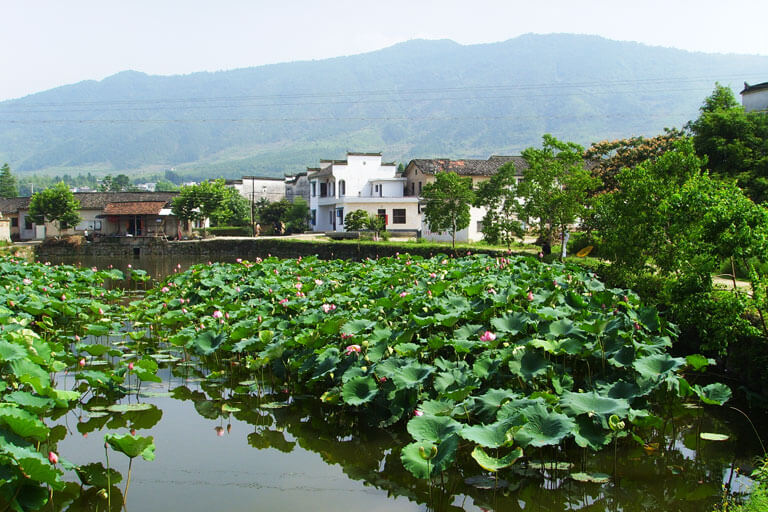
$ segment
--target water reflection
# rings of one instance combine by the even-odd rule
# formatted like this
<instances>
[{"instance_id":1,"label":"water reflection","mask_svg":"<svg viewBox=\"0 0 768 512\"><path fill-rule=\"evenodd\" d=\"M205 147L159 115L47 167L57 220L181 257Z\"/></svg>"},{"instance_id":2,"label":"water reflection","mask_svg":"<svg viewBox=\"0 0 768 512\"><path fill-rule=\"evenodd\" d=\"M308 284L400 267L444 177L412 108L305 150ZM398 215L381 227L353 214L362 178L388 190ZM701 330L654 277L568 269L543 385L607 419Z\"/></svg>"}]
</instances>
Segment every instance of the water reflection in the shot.
<instances>
[{"instance_id":1,"label":"water reflection","mask_svg":"<svg viewBox=\"0 0 768 512\"><path fill-rule=\"evenodd\" d=\"M464 449L451 470L431 483L416 479L401 465L400 451L411 439L402 427L383 430L366 426L365 418L334 406L326 406L310 396L293 396L284 389L274 388L268 375L262 382L237 372L215 373L220 367L213 358L206 364L185 363L161 370L163 382L132 389L121 404L148 404L139 410L110 411L104 398L94 397L82 404L71 436L60 444L63 453L76 453L76 464L103 459L103 433L114 430L154 436L158 454L155 462L135 465L128 506L135 510L272 510L279 509L340 510L488 510L505 511L528 510L659 510L696 511L710 509L721 493L723 484L729 481L735 493L746 493L750 482L735 472L736 467L748 468L751 455L756 454L750 431L741 432L703 409L680 409L673 411L665 431L649 432L650 448L626 440L619 444L615 462L610 448L595 455L573 445L565 449L549 448L527 454L534 457L499 474L497 482L489 478ZM616 463L616 483L601 484L576 482L567 476L572 471L612 473ZM729 432L732 439L718 444L701 440L700 431Z\"/></svg>"}]
</instances>

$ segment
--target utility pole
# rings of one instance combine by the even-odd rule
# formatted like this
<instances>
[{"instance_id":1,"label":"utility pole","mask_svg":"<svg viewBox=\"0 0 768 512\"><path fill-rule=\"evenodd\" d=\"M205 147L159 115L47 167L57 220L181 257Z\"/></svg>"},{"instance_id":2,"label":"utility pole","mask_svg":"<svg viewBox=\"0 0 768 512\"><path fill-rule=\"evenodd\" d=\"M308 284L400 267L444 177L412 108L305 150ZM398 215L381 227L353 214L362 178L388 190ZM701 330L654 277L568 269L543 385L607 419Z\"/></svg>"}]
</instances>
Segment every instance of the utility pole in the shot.
<instances>
[{"instance_id":1,"label":"utility pole","mask_svg":"<svg viewBox=\"0 0 768 512\"><path fill-rule=\"evenodd\" d=\"M254 202L255 184L253 179L251 179L251 219L252 237L256 236L255 232L254 213Z\"/></svg>"}]
</instances>

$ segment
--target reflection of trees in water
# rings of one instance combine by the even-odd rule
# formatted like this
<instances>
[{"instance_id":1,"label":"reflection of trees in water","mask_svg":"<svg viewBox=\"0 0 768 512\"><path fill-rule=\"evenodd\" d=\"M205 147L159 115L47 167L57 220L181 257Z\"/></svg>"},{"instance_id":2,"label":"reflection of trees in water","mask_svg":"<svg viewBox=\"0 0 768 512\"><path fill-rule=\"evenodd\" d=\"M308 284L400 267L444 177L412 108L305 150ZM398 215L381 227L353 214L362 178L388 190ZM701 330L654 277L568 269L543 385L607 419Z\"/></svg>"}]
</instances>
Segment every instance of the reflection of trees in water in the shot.
<instances>
[{"instance_id":1,"label":"reflection of trees in water","mask_svg":"<svg viewBox=\"0 0 768 512\"><path fill-rule=\"evenodd\" d=\"M691 511L711 508L734 460L734 448L738 458L748 457L749 448L739 443L705 443L698 437L701 431L730 431L724 423L698 411L677 410L665 430L650 430L644 435L653 445L645 448L628 438L620 441L615 484L580 483L568 478L568 471L557 471L552 461L566 461L573 464L573 471L613 473L614 463L612 449L593 454L569 442L565 446L527 450L528 463L541 462L544 469L533 469L523 462L499 472L497 488L485 482L469 486L466 480L486 474L471 457L467 446L460 450L453 468L431 482L414 478L402 465L399 451L411 441L402 424L384 429L368 425L371 419L357 414L353 410L324 405L312 397L291 397L287 392L275 392L266 384L237 385L231 376L228 382L201 382L199 391L180 386L173 390L173 398L192 401L197 412L203 417L228 423L230 416L253 425L254 431L247 436L249 445L257 449L275 449L289 454L297 446L320 455L327 464L338 465L348 477L387 492L388 496L402 496L436 511L463 510L468 507L502 511L529 510L533 506L537 510L670 510Z\"/></svg>"}]
</instances>

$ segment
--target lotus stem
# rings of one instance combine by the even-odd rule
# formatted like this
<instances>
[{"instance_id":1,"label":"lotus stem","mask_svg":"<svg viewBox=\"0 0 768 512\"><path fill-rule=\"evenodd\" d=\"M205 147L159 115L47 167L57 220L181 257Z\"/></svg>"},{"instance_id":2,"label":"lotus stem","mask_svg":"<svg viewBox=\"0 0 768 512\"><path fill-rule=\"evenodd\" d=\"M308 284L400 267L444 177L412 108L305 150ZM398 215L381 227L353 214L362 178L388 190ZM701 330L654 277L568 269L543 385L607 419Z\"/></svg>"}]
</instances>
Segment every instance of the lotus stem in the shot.
<instances>
[{"instance_id":1,"label":"lotus stem","mask_svg":"<svg viewBox=\"0 0 768 512\"><path fill-rule=\"evenodd\" d=\"M761 438L757 430L748 415L741 410L735 407L730 406L730 408L742 414L747 420L752 427L763 451L764 456L768 456L768 451L767 453Z\"/></svg>"},{"instance_id":2,"label":"lotus stem","mask_svg":"<svg viewBox=\"0 0 768 512\"><path fill-rule=\"evenodd\" d=\"M109 460L108 453L108 446L106 442L104 445L105 449L105 453L107 466L107 472L106 470L108 487L107 492L108 506L108 510L111 512L111 480Z\"/></svg>"},{"instance_id":3,"label":"lotus stem","mask_svg":"<svg viewBox=\"0 0 768 512\"><path fill-rule=\"evenodd\" d=\"M127 510L126 506L127 498L127 494L129 487L131 479L132 464L133 458L129 458L129 465L127 478L126 485L123 496L123 508L126 512Z\"/></svg>"}]
</instances>

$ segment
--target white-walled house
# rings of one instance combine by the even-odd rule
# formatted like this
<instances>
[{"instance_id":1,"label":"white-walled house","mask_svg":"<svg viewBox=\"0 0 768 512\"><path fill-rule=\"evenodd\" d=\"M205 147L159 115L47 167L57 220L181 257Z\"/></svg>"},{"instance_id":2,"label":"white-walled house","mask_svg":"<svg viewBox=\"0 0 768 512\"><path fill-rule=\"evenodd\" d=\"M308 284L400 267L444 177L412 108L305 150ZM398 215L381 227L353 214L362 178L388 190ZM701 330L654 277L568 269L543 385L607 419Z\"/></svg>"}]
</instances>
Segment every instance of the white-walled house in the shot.
<instances>
[{"instance_id":1,"label":"white-walled house","mask_svg":"<svg viewBox=\"0 0 768 512\"><path fill-rule=\"evenodd\" d=\"M271 202L276 202L285 198L285 178L268 177L244 176L239 180L231 180L227 182L227 185L233 186L241 196L252 202L257 202L261 199L265 199Z\"/></svg>"},{"instance_id":2,"label":"white-walled house","mask_svg":"<svg viewBox=\"0 0 768 512\"><path fill-rule=\"evenodd\" d=\"M309 172L311 228L315 231L344 231L344 218L347 213L357 210L363 210L372 215L378 215L385 218L387 230L392 232L405 231L415 232L420 228L421 222L417 196L406 197L404 193L406 179L398 175L395 163L382 163L382 153L347 153L347 160L322 160L319 168Z\"/></svg>"},{"instance_id":3,"label":"white-walled house","mask_svg":"<svg viewBox=\"0 0 768 512\"><path fill-rule=\"evenodd\" d=\"M482 182L488 180L497 173L500 167L511 162L515 166L518 183L522 178L522 172L527 166L527 162L520 156L492 156L486 160L472 159L455 160L445 159L414 159L408 163L403 174L406 181L405 190L407 196L420 196L423 186L434 181L436 172L454 172L460 176L471 178L474 190ZM480 241L483 237L482 230L482 220L487 212L486 208L470 207L470 223L468 227L456 233L456 242ZM420 227L423 238L433 241L451 241L451 236L449 232L434 233L430 231L426 222L423 218Z\"/></svg>"},{"instance_id":4,"label":"white-walled house","mask_svg":"<svg viewBox=\"0 0 768 512\"><path fill-rule=\"evenodd\" d=\"M753 85L749 85L745 81L744 88L740 93L742 97L742 105L747 112L759 111L768 112L768 82Z\"/></svg>"}]
</instances>

